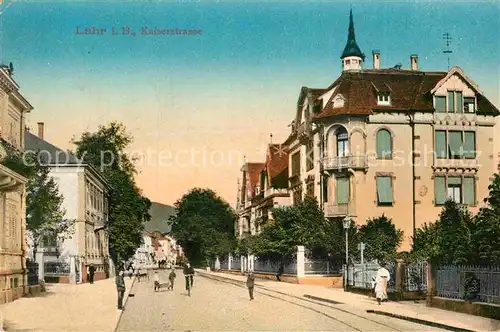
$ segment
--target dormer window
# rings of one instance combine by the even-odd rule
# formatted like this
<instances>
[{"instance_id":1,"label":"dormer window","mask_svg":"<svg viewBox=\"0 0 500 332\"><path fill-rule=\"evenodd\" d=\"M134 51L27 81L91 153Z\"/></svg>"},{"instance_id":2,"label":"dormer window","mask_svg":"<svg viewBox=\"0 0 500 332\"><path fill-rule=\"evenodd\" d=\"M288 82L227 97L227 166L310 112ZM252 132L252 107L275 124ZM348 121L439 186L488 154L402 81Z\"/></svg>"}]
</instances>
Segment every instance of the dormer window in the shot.
<instances>
[{"instance_id":1,"label":"dormer window","mask_svg":"<svg viewBox=\"0 0 500 332\"><path fill-rule=\"evenodd\" d=\"M391 93L385 92L381 92L379 93L378 94L378 105L382 105L389 106L391 105L390 94Z\"/></svg>"}]
</instances>

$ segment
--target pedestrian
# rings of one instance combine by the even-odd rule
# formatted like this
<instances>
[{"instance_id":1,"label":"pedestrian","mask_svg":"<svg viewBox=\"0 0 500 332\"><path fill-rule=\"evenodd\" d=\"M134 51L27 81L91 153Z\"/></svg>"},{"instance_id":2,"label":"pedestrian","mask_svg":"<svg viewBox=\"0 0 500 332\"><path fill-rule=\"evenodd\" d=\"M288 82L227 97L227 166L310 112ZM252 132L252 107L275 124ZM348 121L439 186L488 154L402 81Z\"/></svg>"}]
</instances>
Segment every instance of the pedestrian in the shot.
<instances>
[{"instance_id":1,"label":"pedestrian","mask_svg":"<svg viewBox=\"0 0 500 332\"><path fill-rule=\"evenodd\" d=\"M190 290L193 286L193 281L194 269L191 267L189 261L184 267L184 273L186 285L186 292L187 290L189 295L190 294Z\"/></svg>"},{"instance_id":2,"label":"pedestrian","mask_svg":"<svg viewBox=\"0 0 500 332\"><path fill-rule=\"evenodd\" d=\"M134 272L134 270L132 266L131 266L129 266L129 277L131 280Z\"/></svg>"},{"instance_id":3,"label":"pedestrian","mask_svg":"<svg viewBox=\"0 0 500 332\"><path fill-rule=\"evenodd\" d=\"M89 280L90 284L93 284L94 280L94 278L95 268L93 264L90 264L89 269L88 267L89 275Z\"/></svg>"},{"instance_id":4,"label":"pedestrian","mask_svg":"<svg viewBox=\"0 0 500 332\"><path fill-rule=\"evenodd\" d=\"M175 268L172 268L170 273L169 276L169 285L168 289L171 290L173 290L175 279L176 277Z\"/></svg>"},{"instance_id":5,"label":"pedestrian","mask_svg":"<svg viewBox=\"0 0 500 332\"><path fill-rule=\"evenodd\" d=\"M254 289L255 277L252 270L248 274L246 284L249 292L250 300L251 301L254 299L253 294Z\"/></svg>"},{"instance_id":6,"label":"pedestrian","mask_svg":"<svg viewBox=\"0 0 500 332\"><path fill-rule=\"evenodd\" d=\"M159 277L158 270L155 270L154 277L154 291L158 291L160 288Z\"/></svg>"},{"instance_id":7,"label":"pedestrian","mask_svg":"<svg viewBox=\"0 0 500 332\"><path fill-rule=\"evenodd\" d=\"M137 281L140 282L141 275L141 271L140 268L137 268L136 273Z\"/></svg>"},{"instance_id":8,"label":"pedestrian","mask_svg":"<svg viewBox=\"0 0 500 332\"><path fill-rule=\"evenodd\" d=\"M390 280L390 275L389 271L385 268L385 263L381 262L383 263L380 263L381 268L377 271L376 280L375 292L378 304L380 305L382 301L386 301L388 297L387 294L387 287L388 283Z\"/></svg>"},{"instance_id":9,"label":"pedestrian","mask_svg":"<svg viewBox=\"0 0 500 332\"><path fill-rule=\"evenodd\" d=\"M280 278L284 271L284 264L282 263L280 263L280 266L276 275L277 281L279 281L280 283L281 279Z\"/></svg>"},{"instance_id":10,"label":"pedestrian","mask_svg":"<svg viewBox=\"0 0 500 332\"><path fill-rule=\"evenodd\" d=\"M124 272L125 271L121 270L116 278L116 283L118 298L118 310L123 310L123 302L124 294L126 289L124 279Z\"/></svg>"}]
</instances>

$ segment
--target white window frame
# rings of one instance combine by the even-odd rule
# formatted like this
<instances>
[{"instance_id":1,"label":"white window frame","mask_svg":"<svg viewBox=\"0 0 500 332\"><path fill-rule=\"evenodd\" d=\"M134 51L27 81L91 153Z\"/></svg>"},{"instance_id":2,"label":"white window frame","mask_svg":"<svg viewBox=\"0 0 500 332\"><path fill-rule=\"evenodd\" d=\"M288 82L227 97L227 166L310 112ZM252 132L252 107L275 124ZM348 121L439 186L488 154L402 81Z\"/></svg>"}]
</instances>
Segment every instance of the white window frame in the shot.
<instances>
[{"instance_id":1,"label":"white window frame","mask_svg":"<svg viewBox=\"0 0 500 332\"><path fill-rule=\"evenodd\" d=\"M386 106L390 106L391 104L391 100L390 93L386 92L382 92L377 94L377 104L379 105Z\"/></svg>"}]
</instances>

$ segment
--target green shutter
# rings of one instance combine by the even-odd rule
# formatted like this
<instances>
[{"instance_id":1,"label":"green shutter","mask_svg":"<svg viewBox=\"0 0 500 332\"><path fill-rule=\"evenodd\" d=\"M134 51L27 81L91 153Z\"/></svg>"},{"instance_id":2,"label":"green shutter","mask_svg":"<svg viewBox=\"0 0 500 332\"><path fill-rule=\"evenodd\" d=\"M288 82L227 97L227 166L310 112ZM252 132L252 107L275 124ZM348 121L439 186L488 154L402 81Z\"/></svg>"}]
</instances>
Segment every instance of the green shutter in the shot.
<instances>
[{"instance_id":1,"label":"green shutter","mask_svg":"<svg viewBox=\"0 0 500 332\"><path fill-rule=\"evenodd\" d=\"M435 204L440 205L444 204L446 200L446 192L445 177L441 176L437 176L434 178L435 190Z\"/></svg>"},{"instance_id":2,"label":"green shutter","mask_svg":"<svg viewBox=\"0 0 500 332\"><path fill-rule=\"evenodd\" d=\"M392 204L393 202L392 191L391 181L391 177L385 176L380 176L378 177L377 178L377 191L378 203L381 204Z\"/></svg>"},{"instance_id":3,"label":"green shutter","mask_svg":"<svg viewBox=\"0 0 500 332\"><path fill-rule=\"evenodd\" d=\"M457 108L456 106L457 113L463 113L463 108L464 110L463 103L463 95L461 91L457 91L456 94L456 98Z\"/></svg>"},{"instance_id":4,"label":"green shutter","mask_svg":"<svg viewBox=\"0 0 500 332\"><path fill-rule=\"evenodd\" d=\"M446 134L446 131L435 131L435 149L436 157L439 158L447 158Z\"/></svg>"},{"instance_id":5,"label":"green shutter","mask_svg":"<svg viewBox=\"0 0 500 332\"><path fill-rule=\"evenodd\" d=\"M449 93L448 91L448 112L454 112L455 110L455 98L454 100L455 95L454 91L450 91Z\"/></svg>"},{"instance_id":6,"label":"green shutter","mask_svg":"<svg viewBox=\"0 0 500 332\"><path fill-rule=\"evenodd\" d=\"M448 186L453 185L460 185L461 183L461 177L454 177L450 176L449 178L448 176Z\"/></svg>"},{"instance_id":7,"label":"green shutter","mask_svg":"<svg viewBox=\"0 0 500 332\"><path fill-rule=\"evenodd\" d=\"M463 203L467 205L475 205L475 181L474 177L464 177L463 180Z\"/></svg>"},{"instance_id":8,"label":"green shutter","mask_svg":"<svg viewBox=\"0 0 500 332\"><path fill-rule=\"evenodd\" d=\"M338 177L340 178L336 178L336 192L337 204L345 204L349 203L349 178L345 177Z\"/></svg>"},{"instance_id":9,"label":"green shutter","mask_svg":"<svg viewBox=\"0 0 500 332\"><path fill-rule=\"evenodd\" d=\"M442 113L446 111L446 97L442 96L436 96L435 99L435 106L436 112L438 112Z\"/></svg>"},{"instance_id":10,"label":"green shutter","mask_svg":"<svg viewBox=\"0 0 500 332\"><path fill-rule=\"evenodd\" d=\"M382 129L377 132L376 141L376 146L377 158L388 158L392 156L391 141L391 135L389 131L385 129Z\"/></svg>"},{"instance_id":11,"label":"green shutter","mask_svg":"<svg viewBox=\"0 0 500 332\"><path fill-rule=\"evenodd\" d=\"M450 156L453 160L454 157L459 159L462 153L462 132L460 131L450 131L448 136L449 140L449 144Z\"/></svg>"},{"instance_id":12,"label":"green shutter","mask_svg":"<svg viewBox=\"0 0 500 332\"><path fill-rule=\"evenodd\" d=\"M476 146L475 137L475 132L464 132L464 142L463 146L464 152L464 157L467 158L471 158L471 159L475 158L475 144Z\"/></svg>"}]
</instances>

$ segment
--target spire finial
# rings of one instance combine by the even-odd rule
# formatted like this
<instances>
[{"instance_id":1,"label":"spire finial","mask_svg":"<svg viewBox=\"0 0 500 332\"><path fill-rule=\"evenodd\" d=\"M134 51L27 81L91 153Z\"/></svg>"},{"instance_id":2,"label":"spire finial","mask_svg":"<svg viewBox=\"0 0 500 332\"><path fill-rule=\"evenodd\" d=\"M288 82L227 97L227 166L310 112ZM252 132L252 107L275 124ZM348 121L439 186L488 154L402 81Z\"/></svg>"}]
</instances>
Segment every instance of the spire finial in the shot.
<instances>
[{"instance_id":1,"label":"spire finial","mask_svg":"<svg viewBox=\"0 0 500 332\"><path fill-rule=\"evenodd\" d=\"M270 144L274 143L272 142L273 136L273 135L271 132L270 137Z\"/></svg>"}]
</instances>

